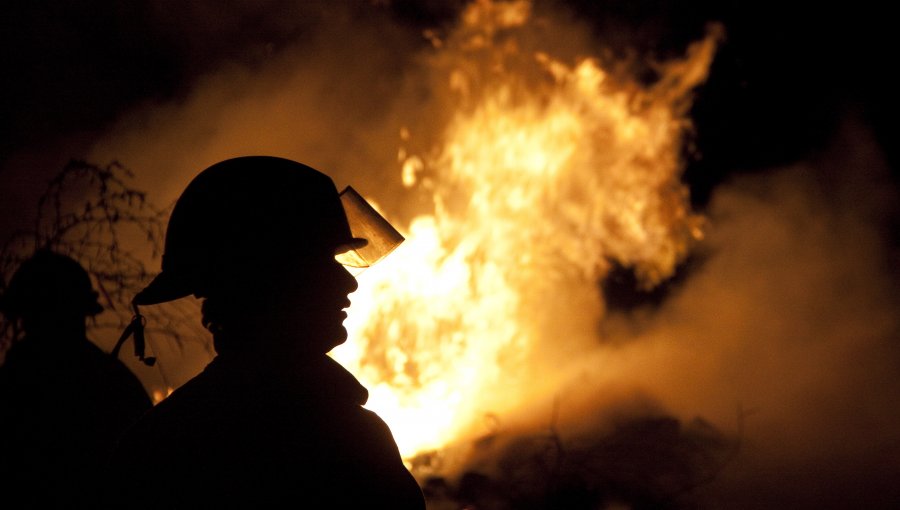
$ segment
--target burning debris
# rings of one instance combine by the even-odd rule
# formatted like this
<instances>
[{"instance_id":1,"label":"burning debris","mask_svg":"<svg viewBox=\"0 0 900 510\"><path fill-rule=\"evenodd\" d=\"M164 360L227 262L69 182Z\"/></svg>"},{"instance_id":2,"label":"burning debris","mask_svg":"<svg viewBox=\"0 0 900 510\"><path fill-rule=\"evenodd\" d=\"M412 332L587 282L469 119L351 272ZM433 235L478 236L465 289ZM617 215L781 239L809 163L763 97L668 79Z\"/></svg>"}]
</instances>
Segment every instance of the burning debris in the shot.
<instances>
[{"instance_id":1,"label":"burning debris","mask_svg":"<svg viewBox=\"0 0 900 510\"><path fill-rule=\"evenodd\" d=\"M686 424L668 416L647 416L618 423L605 435L592 434L563 441L559 433L551 429L542 434L517 434L507 437L501 435L484 438L474 445L469 469L452 482L440 477L427 477L423 486L430 508L523 509L571 509L620 508L641 509L690 508L697 502L691 500L691 492L714 479L737 452L736 443L726 438L707 422L698 419Z\"/></svg>"},{"instance_id":2,"label":"burning debris","mask_svg":"<svg viewBox=\"0 0 900 510\"><path fill-rule=\"evenodd\" d=\"M485 414L505 415L534 398L546 398L560 376L555 351L572 353L595 342L604 307L595 289L613 263L633 269L644 288L651 288L670 277L703 233L703 218L690 210L688 191L680 179L682 146L691 126L687 114L693 88L704 80L720 33L716 30L689 48L685 59L661 64L659 81L646 85L631 77L607 71L596 57L559 57L543 48L551 20L534 15L530 2L476 2L464 9L458 26L444 36L428 33L434 47L428 65L438 117L446 123L433 140L418 140L415 129L403 129L399 156L404 185L430 197L433 212L415 217L407 226L407 241L380 267L361 275L347 324L352 340L334 352L335 357L358 373L371 391L370 406L390 423L404 454L408 457L478 435Z\"/></svg>"}]
</instances>

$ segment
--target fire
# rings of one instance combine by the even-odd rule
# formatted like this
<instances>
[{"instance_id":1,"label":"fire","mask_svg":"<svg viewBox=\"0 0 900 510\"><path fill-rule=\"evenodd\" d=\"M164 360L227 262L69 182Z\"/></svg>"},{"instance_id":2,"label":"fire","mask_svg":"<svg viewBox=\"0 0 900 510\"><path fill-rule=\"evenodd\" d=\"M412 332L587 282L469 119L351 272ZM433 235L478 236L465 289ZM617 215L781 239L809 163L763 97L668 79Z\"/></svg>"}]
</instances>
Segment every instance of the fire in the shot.
<instances>
[{"instance_id":1,"label":"fire","mask_svg":"<svg viewBox=\"0 0 900 510\"><path fill-rule=\"evenodd\" d=\"M164 391L161 389L154 389L152 392L152 399L154 406L170 396L174 392L174 388L170 386L167 386Z\"/></svg>"},{"instance_id":2,"label":"fire","mask_svg":"<svg viewBox=\"0 0 900 510\"><path fill-rule=\"evenodd\" d=\"M686 188L680 181L682 140L690 124L686 114L692 88L704 80L715 49L716 33L693 45L684 59L661 66L661 78L649 87L607 72L596 58L579 58L569 62L545 52L526 50L528 37L539 24L526 1L503 2L477 1L464 10L459 26L444 39L433 38L436 56L432 63L443 103L455 105L438 140L426 151L399 150L403 185L431 194L434 209L413 219L403 232L408 240L378 265L362 273L346 325L351 339L332 354L360 377L371 393L368 406L389 422L404 457L443 447L479 432L486 416L500 416L523 405L554 378L551 350L577 344L576 336L595 340L603 306L595 287L613 261L633 269L648 288L670 276L702 233L702 218L691 212ZM404 129L400 138L405 145L416 134Z\"/></svg>"}]
</instances>

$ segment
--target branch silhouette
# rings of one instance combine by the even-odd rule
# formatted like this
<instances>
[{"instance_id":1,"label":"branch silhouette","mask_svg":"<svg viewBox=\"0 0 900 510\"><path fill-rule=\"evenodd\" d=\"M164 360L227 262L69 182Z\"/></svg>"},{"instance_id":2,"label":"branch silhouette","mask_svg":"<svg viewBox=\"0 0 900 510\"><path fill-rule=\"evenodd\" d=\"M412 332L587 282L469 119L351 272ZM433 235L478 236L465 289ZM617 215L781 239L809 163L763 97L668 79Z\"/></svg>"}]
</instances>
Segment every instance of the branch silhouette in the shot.
<instances>
[{"instance_id":1,"label":"branch silhouette","mask_svg":"<svg viewBox=\"0 0 900 510\"><path fill-rule=\"evenodd\" d=\"M51 180L36 204L36 219L32 229L15 232L0 248L0 292L5 292L6 283L19 265L40 249L48 249L71 257L80 262L90 274L106 312L88 323L88 334L121 331L131 319L131 299L157 273L149 267L158 267L163 248L166 224L172 206L160 207L151 200L147 192L135 187L133 171L116 160L102 166L90 162L73 159ZM155 340L168 339L180 348L191 338L201 338L197 306L185 306L181 302L178 306L160 306L148 313L148 332ZM4 352L21 334L16 324L4 317L0 322L0 353Z\"/></svg>"}]
</instances>

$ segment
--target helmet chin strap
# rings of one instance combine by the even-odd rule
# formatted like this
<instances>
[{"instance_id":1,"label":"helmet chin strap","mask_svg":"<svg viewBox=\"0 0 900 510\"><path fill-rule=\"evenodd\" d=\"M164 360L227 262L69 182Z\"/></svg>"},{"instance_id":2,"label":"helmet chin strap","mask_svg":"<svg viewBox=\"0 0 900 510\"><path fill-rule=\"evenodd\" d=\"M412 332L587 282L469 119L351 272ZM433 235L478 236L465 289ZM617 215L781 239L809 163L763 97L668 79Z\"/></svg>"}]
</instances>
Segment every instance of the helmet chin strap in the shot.
<instances>
[{"instance_id":1,"label":"helmet chin strap","mask_svg":"<svg viewBox=\"0 0 900 510\"><path fill-rule=\"evenodd\" d=\"M113 357L117 358L123 344L130 336L134 335L134 344L135 354L142 362L148 366L152 366L156 363L156 358L151 356L145 356L145 347L146 345L144 333L146 319L141 315L137 304L132 301L132 306L134 313L132 319L119 338L111 353Z\"/></svg>"}]
</instances>

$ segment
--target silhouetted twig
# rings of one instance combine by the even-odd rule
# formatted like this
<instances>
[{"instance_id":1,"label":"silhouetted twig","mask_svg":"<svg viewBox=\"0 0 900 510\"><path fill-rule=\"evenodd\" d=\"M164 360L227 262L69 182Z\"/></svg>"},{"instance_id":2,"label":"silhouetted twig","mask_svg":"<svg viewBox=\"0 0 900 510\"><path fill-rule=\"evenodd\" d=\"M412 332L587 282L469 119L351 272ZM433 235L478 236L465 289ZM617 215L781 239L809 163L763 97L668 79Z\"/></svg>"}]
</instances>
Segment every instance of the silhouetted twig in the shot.
<instances>
[{"instance_id":1,"label":"silhouetted twig","mask_svg":"<svg viewBox=\"0 0 900 510\"><path fill-rule=\"evenodd\" d=\"M101 303L109 311L88 324L89 333L104 330L122 330L131 318L130 300L155 274L150 265L157 266L164 244L165 228L171 207L162 208L153 203L145 192L134 187L132 171L117 161L102 166L79 160L71 160L50 182L36 205L36 219L33 229L15 232L0 248L0 291L4 291L6 283L17 268L37 250L48 249L67 255L80 262L92 277ZM194 325L196 314L190 307L162 307L150 311L148 331L156 337L167 337L181 346ZM0 327L0 352L5 351L18 335L14 324L4 318Z\"/></svg>"}]
</instances>

